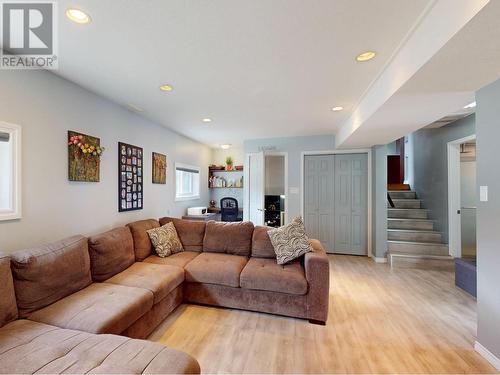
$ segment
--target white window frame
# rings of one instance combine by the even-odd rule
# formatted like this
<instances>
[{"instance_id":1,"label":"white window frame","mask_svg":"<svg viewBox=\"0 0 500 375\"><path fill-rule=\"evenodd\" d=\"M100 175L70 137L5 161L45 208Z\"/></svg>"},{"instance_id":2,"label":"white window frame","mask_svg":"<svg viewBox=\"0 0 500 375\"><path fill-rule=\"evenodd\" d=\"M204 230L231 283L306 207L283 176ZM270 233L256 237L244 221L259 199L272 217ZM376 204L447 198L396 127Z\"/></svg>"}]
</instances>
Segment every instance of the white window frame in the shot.
<instances>
[{"instance_id":1,"label":"white window frame","mask_svg":"<svg viewBox=\"0 0 500 375\"><path fill-rule=\"evenodd\" d=\"M0 132L8 133L10 135L11 145L10 162L11 166L10 187L10 207L6 208L0 208L0 221L20 219L22 216L21 211L22 213L21 196L22 198L21 183L21 127L18 125L8 123L0 121Z\"/></svg>"},{"instance_id":2,"label":"white window frame","mask_svg":"<svg viewBox=\"0 0 500 375\"><path fill-rule=\"evenodd\" d=\"M176 202L183 201L198 200L200 199L201 181L201 174L200 167L195 166L182 163L175 163L175 200ZM197 195L187 196L180 196L180 198L177 194L177 169L179 168L192 170L197 172L199 177L198 180L198 193Z\"/></svg>"}]
</instances>

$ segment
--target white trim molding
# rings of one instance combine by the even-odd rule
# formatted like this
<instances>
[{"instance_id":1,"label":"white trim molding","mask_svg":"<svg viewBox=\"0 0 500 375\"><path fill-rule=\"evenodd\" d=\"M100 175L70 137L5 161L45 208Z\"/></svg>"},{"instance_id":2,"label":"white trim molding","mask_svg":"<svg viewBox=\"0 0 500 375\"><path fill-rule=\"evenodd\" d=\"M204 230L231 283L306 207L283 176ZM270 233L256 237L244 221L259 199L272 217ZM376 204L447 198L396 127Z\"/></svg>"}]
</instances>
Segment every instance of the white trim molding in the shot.
<instances>
[{"instance_id":1,"label":"white trim molding","mask_svg":"<svg viewBox=\"0 0 500 375\"><path fill-rule=\"evenodd\" d=\"M22 170L22 162L21 158L22 154L21 150L22 142L22 134L21 127L18 125L0 121L0 131L9 134L10 142L10 168L9 207L0 208L0 221L21 219L22 215L22 186L21 182Z\"/></svg>"},{"instance_id":2,"label":"white trim molding","mask_svg":"<svg viewBox=\"0 0 500 375\"><path fill-rule=\"evenodd\" d=\"M388 263L387 257L380 257L372 256L372 260L373 259L375 263L379 263L381 264Z\"/></svg>"},{"instance_id":3,"label":"white trim molding","mask_svg":"<svg viewBox=\"0 0 500 375\"><path fill-rule=\"evenodd\" d=\"M475 351L478 353L485 359L494 367L496 368L496 370L500 371L500 359L497 357L481 344L477 341L475 341L474 346Z\"/></svg>"},{"instance_id":4,"label":"white trim molding","mask_svg":"<svg viewBox=\"0 0 500 375\"><path fill-rule=\"evenodd\" d=\"M367 206L367 257L373 257L372 250L372 150L368 148L362 148L364 149L334 150L312 151L305 151L301 152L300 182L300 187L301 191L300 198L300 208L301 216L304 217L304 195L305 191L304 186L304 170L305 156L312 155L324 155L347 154L367 154Z\"/></svg>"}]
</instances>

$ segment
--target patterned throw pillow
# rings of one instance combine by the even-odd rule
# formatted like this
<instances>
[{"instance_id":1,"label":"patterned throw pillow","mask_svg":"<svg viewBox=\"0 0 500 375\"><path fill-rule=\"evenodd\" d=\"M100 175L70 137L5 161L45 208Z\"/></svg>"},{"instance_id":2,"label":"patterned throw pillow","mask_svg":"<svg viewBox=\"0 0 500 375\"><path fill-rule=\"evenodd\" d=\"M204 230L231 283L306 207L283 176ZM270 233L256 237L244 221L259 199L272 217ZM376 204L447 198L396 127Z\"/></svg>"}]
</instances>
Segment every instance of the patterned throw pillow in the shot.
<instances>
[{"instance_id":1,"label":"patterned throw pillow","mask_svg":"<svg viewBox=\"0 0 500 375\"><path fill-rule=\"evenodd\" d=\"M180 252L184 250L177 234L177 232L173 223L170 222L158 228L154 228L147 231L155 250L160 257L167 257L173 254Z\"/></svg>"},{"instance_id":2,"label":"patterned throw pillow","mask_svg":"<svg viewBox=\"0 0 500 375\"><path fill-rule=\"evenodd\" d=\"M278 264L282 265L300 257L301 256L306 253L312 251L308 236L306 234L305 228L303 223L301 217L297 217L290 223L282 227L269 230L268 234L276 254Z\"/></svg>"}]
</instances>

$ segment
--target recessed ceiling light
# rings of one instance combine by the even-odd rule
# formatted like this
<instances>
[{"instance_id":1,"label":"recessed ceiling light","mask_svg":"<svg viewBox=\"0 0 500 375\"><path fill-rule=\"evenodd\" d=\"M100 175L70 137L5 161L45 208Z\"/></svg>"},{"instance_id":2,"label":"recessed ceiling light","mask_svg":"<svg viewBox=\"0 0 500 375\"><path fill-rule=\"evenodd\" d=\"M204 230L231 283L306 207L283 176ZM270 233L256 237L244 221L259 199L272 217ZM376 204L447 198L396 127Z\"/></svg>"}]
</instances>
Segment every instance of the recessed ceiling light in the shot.
<instances>
[{"instance_id":1,"label":"recessed ceiling light","mask_svg":"<svg viewBox=\"0 0 500 375\"><path fill-rule=\"evenodd\" d=\"M463 107L465 109L475 108L476 106L476 101L473 102Z\"/></svg>"},{"instance_id":2,"label":"recessed ceiling light","mask_svg":"<svg viewBox=\"0 0 500 375\"><path fill-rule=\"evenodd\" d=\"M223 144L220 146L222 149L226 149L225 150L230 148L231 146L231 144Z\"/></svg>"},{"instance_id":3,"label":"recessed ceiling light","mask_svg":"<svg viewBox=\"0 0 500 375\"><path fill-rule=\"evenodd\" d=\"M70 8L66 10L66 16L71 20L76 23L83 24L88 24L91 20L90 16L82 10L74 8Z\"/></svg>"},{"instance_id":4,"label":"recessed ceiling light","mask_svg":"<svg viewBox=\"0 0 500 375\"><path fill-rule=\"evenodd\" d=\"M343 107L341 106L335 106L337 107L333 107L332 110L332 111L336 112L338 111L342 111L343 109Z\"/></svg>"},{"instance_id":5,"label":"recessed ceiling light","mask_svg":"<svg viewBox=\"0 0 500 375\"><path fill-rule=\"evenodd\" d=\"M203 117L202 122L207 123L209 123L213 120L210 118L204 118Z\"/></svg>"},{"instance_id":6,"label":"recessed ceiling light","mask_svg":"<svg viewBox=\"0 0 500 375\"><path fill-rule=\"evenodd\" d=\"M173 87L171 85L167 84L164 84L159 87L160 90L165 92L169 92L173 90Z\"/></svg>"},{"instance_id":7,"label":"recessed ceiling light","mask_svg":"<svg viewBox=\"0 0 500 375\"><path fill-rule=\"evenodd\" d=\"M372 51L367 51L360 54L356 57L356 60L359 62L363 62L368 61L372 59L376 56L376 52Z\"/></svg>"}]
</instances>

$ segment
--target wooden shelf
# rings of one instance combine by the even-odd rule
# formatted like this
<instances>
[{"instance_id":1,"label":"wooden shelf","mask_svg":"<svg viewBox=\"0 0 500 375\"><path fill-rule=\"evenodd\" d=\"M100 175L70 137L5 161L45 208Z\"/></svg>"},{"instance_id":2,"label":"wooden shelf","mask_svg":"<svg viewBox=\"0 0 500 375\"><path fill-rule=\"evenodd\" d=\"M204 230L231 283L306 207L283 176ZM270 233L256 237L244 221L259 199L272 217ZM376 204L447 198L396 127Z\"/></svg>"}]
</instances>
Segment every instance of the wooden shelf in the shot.
<instances>
[{"instance_id":1,"label":"wooden shelf","mask_svg":"<svg viewBox=\"0 0 500 375\"><path fill-rule=\"evenodd\" d=\"M210 187L210 180L216 175L217 178L221 178L227 182L225 183L229 182L229 176L223 177L219 175L216 174L219 173L240 173L240 175L243 173L243 170L237 170L235 169L231 170L219 169L211 168L209 167L208 185L209 189L241 189L244 187L242 186L238 187L234 186L230 187L227 186L223 187ZM235 177L236 179L242 181L243 175L240 179L240 176L236 176Z\"/></svg>"},{"instance_id":2,"label":"wooden shelf","mask_svg":"<svg viewBox=\"0 0 500 375\"><path fill-rule=\"evenodd\" d=\"M239 172L241 173L245 171L241 170L221 170L213 169L209 169L209 172L213 173L217 172L226 173L230 173Z\"/></svg>"}]
</instances>

